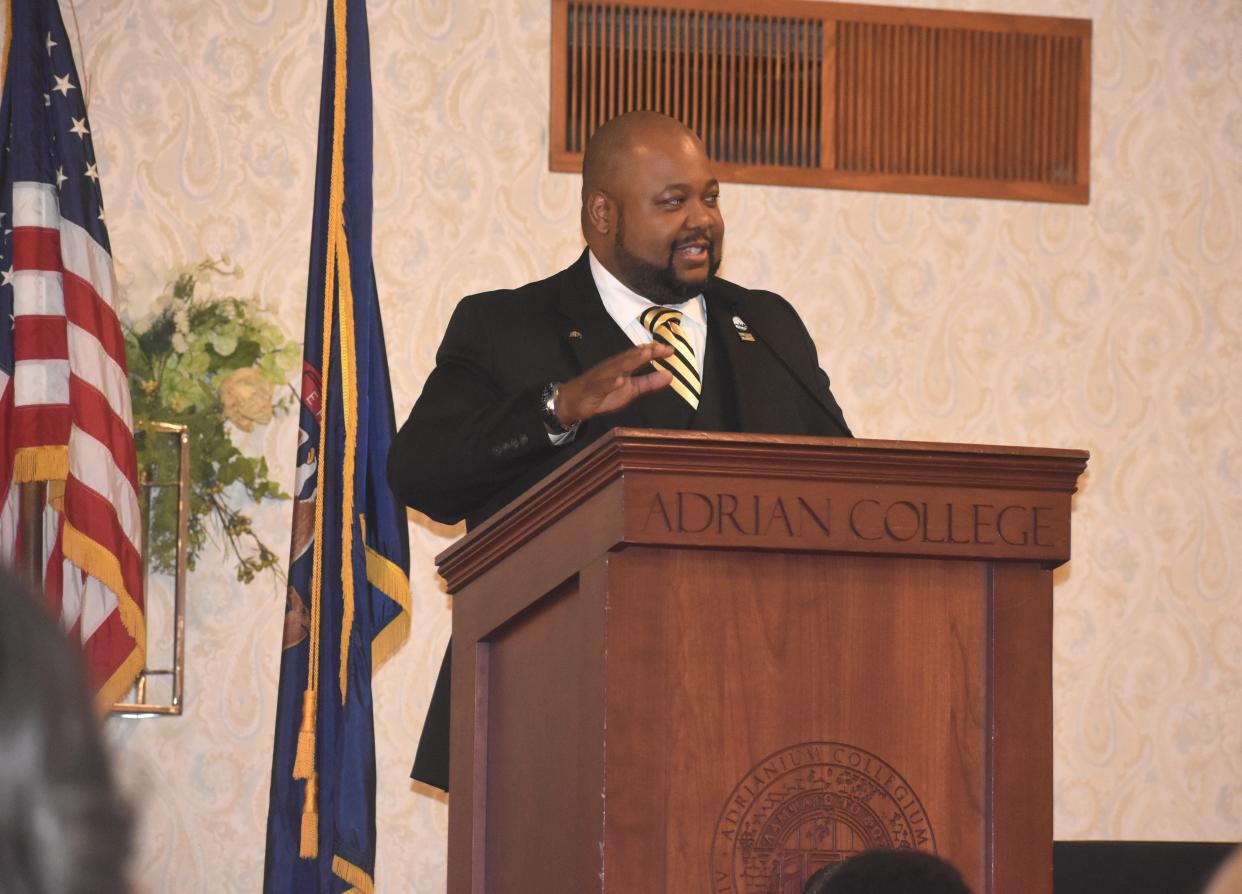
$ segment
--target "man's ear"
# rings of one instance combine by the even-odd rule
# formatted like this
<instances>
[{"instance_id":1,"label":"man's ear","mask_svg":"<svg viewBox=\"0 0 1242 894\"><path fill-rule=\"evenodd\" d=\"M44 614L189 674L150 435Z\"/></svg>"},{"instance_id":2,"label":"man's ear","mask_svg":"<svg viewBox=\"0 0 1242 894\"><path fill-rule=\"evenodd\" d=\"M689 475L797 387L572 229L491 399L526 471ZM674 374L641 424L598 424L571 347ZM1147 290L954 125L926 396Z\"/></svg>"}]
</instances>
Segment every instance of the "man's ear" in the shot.
<instances>
[{"instance_id":1,"label":"man's ear","mask_svg":"<svg viewBox=\"0 0 1242 894\"><path fill-rule=\"evenodd\" d=\"M606 235L612 232L615 225L616 207L612 199L602 190L597 189L587 195L584 205L586 223L592 230L601 235Z\"/></svg>"}]
</instances>

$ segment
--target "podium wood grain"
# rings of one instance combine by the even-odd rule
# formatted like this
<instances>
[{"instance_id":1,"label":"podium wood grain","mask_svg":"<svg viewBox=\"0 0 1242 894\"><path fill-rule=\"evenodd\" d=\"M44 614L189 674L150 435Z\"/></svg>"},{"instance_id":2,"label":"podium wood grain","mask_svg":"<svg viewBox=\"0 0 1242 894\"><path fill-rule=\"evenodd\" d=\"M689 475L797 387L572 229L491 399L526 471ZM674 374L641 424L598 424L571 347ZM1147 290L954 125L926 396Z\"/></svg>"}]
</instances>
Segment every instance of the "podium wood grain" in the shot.
<instances>
[{"instance_id":1,"label":"podium wood grain","mask_svg":"<svg viewBox=\"0 0 1242 894\"><path fill-rule=\"evenodd\" d=\"M617 430L444 553L437 561L455 597L449 894L533 892L687 892L796 894L813 868L879 842L930 849L955 862L975 891L1051 893L1051 571L1069 556L1069 500L1087 455L1072 451Z\"/></svg>"}]
</instances>

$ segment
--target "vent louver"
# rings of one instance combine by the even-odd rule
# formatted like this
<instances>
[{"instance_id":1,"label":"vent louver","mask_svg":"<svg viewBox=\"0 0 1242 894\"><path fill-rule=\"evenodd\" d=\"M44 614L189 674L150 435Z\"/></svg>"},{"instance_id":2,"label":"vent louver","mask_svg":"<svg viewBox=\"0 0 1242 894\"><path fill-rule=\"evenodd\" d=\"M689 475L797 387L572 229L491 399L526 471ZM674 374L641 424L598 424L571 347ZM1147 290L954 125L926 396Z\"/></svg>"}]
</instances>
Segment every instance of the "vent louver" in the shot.
<instances>
[{"instance_id":1,"label":"vent louver","mask_svg":"<svg viewBox=\"0 0 1242 894\"><path fill-rule=\"evenodd\" d=\"M1088 201L1088 173L1091 22L1084 20L804 2L719 2L708 5L553 1L551 169L579 171L585 141L604 120L633 109L653 109L677 117L701 135L723 178L744 182L1076 202Z\"/></svg>"}]
</instances>

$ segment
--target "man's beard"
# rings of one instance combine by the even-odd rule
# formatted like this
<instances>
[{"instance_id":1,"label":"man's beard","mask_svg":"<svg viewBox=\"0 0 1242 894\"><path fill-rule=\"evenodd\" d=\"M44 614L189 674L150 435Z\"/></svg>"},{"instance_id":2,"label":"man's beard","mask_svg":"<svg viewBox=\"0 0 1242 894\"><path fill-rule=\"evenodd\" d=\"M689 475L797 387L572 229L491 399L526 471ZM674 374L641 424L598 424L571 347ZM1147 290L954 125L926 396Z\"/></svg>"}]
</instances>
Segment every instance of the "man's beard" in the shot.
<instances>
[{"instance_id":1,"label":"man's beard","mask_svg":"<svg viewBox=\"0 0 1242 894\"><path fill-rule=\"evenodd\" d=\"M639 258L628 251L624 241L624 216L619 214L614 241L615 260L621 269L623 282L640 295L657 304L668 306L680 305L701 293L707 286L718 270L721 260L717 254L716 245L701 231L691 234L679 242L705 240L708 244L708 278L702 283L687 282L677 275L673 260L677 243L670 246L667 263L661 267Z\"/></svg>"}]
</instances>

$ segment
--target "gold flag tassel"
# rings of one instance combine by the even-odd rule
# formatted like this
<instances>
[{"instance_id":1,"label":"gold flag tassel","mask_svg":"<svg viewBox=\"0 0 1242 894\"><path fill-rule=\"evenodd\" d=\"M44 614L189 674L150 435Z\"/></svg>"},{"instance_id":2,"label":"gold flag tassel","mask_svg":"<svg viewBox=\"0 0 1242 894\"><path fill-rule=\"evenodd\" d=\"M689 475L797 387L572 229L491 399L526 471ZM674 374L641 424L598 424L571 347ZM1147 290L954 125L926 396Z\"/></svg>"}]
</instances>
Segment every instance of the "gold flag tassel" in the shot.
<instances>
[{"instance_id":1,"label":"gold flag tassel","mask_svg":"<svg viewBox=\"0 0 1242 894\"><path fill-rule=\"evenodd\" d=\"M297 740L295 758L293 769L293 778L309 780L314 776L317 709L317 690L307 689L304 693L302 709L302 718Z\"/></svg>"},{"instance_id":2,"label":"gold flag tassel","mask_svg":"<svg viewBox=\"0 0 1242 894\"><path fill-rule=\"evenodd\" d=\"M304 804L301 821L300 848L299 856L303 859L313 859L318 857L318 839L317 778L317 774L313 773L306 781Z\"/></svg>"}]
</instances>

